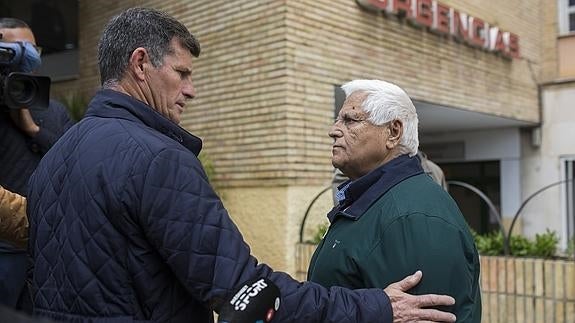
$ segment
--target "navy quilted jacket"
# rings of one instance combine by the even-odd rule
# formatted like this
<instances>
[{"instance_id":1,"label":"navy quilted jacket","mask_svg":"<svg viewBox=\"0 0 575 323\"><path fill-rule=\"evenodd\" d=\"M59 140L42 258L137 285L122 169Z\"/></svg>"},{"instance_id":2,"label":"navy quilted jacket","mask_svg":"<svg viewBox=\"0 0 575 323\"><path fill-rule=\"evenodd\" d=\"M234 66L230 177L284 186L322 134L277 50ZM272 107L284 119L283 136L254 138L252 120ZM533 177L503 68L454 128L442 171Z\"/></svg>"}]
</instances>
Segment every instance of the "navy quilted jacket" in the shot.
<instances>
[{"instance_id":1,"label":"navy quilted jacket","mask_svg":"<svg viewBox=\"0 0 575 323\"><path fill-rule=\"evenodd\" d=\"M100 90L92 101L84 119L69 130L45 156L31 179L29 192L30 250L34 258L33 295L36 314L64 321L83 322L212 322L211 309L217 309L239 283L255 277L268 277L278 285L282 294L282 305L273 322L391 322L391 308L388 297L379 289L351 291L336 287L327 289L313 283L299 283L283 273L274 271L251 256L249 248L211 187L196 156L201 148L200 140L158 114L148 106L126 95L110 90Z\"/></svg>"}]
</instances>

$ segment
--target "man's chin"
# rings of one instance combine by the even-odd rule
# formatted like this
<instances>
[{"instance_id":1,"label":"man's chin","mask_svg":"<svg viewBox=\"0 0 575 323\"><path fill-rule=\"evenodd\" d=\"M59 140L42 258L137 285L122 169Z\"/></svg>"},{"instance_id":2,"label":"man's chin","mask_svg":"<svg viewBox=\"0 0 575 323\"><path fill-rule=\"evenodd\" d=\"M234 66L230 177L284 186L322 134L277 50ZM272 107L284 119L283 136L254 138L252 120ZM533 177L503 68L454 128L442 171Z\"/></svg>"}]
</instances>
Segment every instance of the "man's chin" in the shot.
<instances>
[{"instance_id":1,"label":"man's chin","mask_svg":"<svg viewBox=\"0 0 575 323\"><path fill-rule=\"evenodd\" d=\"M332 159L332 165L333 167L341 170L341 168L342 164L336 160Z\"/></svg>"}]
</instances>

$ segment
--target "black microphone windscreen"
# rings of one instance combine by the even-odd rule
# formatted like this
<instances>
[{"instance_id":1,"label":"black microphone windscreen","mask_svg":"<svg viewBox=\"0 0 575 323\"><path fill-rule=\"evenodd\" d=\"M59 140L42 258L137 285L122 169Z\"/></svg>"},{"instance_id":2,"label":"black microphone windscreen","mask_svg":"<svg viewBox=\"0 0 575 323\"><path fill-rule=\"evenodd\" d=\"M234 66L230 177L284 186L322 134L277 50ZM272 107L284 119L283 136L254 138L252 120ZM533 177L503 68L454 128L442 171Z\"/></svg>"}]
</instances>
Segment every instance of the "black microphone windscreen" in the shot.
<instances>
[{"instance_id":1,"label":"black microphone windscreen","mask_svg":"<svg viewBox=\"0 0 575 323\"><path fill-rule=\"evenodd\" d=\"M218 318L218 323L265 323L270 322L278 309L280 305L280 292L278 287L270 280L266 278L257 278L248 281L240 285L232 297L226 301L220 310Z\"/></svg>"}]
</instances>

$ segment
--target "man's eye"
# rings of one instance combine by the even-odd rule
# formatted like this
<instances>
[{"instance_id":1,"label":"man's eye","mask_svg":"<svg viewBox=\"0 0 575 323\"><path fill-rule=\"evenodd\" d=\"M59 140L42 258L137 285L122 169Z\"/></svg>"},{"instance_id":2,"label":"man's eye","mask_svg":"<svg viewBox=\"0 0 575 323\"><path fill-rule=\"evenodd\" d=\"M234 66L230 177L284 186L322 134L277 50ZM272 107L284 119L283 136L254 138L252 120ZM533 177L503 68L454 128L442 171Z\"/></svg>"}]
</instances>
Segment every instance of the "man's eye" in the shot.
<instances>
[{"instance_id":1,"label":"man's eye","mask_svg":"<svg viewBox=\"0 0 575 323\"><path fill-rule=\"evenodd\" d=\"M177 70L175 71L179 74L180 78L184 79L188 77L191 73L188 71L181 70Z\"/></svg>"},{"instance_id":2,"label":"man's eye","mask_svg":"<svg viewBox=\"0 0 575 323\"><path fill-rule=\"evenodd\" d=\"M341 117L343 118L339 118L334 122L340 122L347 126L347 125L351 125L355 124L359 122L361 122L361 120L348 117Z\"/></svg>"}]
</instances>

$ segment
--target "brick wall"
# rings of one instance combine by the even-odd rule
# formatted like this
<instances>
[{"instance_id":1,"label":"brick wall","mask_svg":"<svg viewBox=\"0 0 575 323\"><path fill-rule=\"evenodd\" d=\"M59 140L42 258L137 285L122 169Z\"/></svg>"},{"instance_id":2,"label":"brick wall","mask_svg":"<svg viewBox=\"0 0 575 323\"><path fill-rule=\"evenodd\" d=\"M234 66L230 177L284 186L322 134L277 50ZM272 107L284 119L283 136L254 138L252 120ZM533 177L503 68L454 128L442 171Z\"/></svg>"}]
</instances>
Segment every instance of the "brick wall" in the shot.
<instances>
[{"instance_id":1,"label":"brick wall","mask_svg":"<svg viewBox=\"0 0 575 323\"><path fill-rule=\"evenodd\" d=\"M307 149L303 152L315 150L330 143L325 134L329 125L333 107L332 86L356 78L378 78L391 81L403 87L415 99L527 121L538 121L537 87L534 80L539 72L540 50L539 1L444 1L448 5L519 35L523 58L511 61L438 36L394 19L360 9L355 1L337 0L302 0L287 2L287 28L289 83L288 103L290 110L290 120L299 119L303 120L297 127L289 129ZM307 164L324 170L322 158L300 154L300 158Z\"/></svg>"},{"instance_id":2,"label":"brick wall","mask_svg":"<svg viewBox=\"0 0 575 323\"><path fill-rule=\"evenodd\" d=\"M538 121L537 92L531 73L537 76L540 69L540 25L538 21L541 7L538 0L487 1L443 1L448 5L519 35L523 59L511 61L438 36L389 18L361 10L353 0L310 0L116 1L93 2L80 0L80 73L79 80L55 84L55 92L75 90L90 96L99 85L96 49L101 30L109 18L124 8L136 5L156 7L165 10L184 22L202 43L202 56L195 61L194 72L198 95L183 119L183 125L205 139L205 150L214 161L219 184L228 187L293 185L322 185L330 176L330 142L327 133L333 114L333 86L355 78L380 78L394 82L405 88L413 98L439 104L529 121Z\"/></svg>"},{"instance_id":3,"label":"brick wall","mask_svg":"<svg viewBox=\"0 0 575 323\"><path fill-rule=\"evenodd\" d=\"M571 261L550 260L523 258L510 258L481 256L481 283L483 310L482 321L494 323L545 322L566 323L575 321L575 262Z\"/></svg>"}]
</instances>

